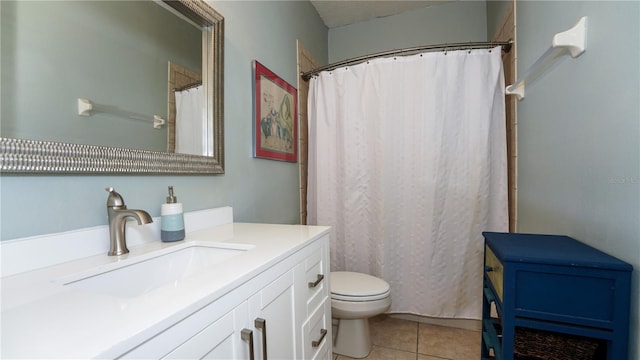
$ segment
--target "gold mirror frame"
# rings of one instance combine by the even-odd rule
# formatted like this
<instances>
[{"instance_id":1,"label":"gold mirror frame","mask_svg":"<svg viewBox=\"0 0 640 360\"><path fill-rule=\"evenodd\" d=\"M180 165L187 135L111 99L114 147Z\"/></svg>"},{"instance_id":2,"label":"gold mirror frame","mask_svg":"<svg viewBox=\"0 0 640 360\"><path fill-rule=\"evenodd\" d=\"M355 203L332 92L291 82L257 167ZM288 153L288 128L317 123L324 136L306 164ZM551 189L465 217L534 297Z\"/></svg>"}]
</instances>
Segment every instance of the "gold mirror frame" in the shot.
<instances>
[{"instance_id":1,"label":"gold mirror frame","mask_svg":"<svg viewBox=\"0 0 640 360\"><path fill-rule=\"evenodd\" d=\"M68 174L224 174L224 123L223 100L224 18L202 0L162 0L168 5L196 23L202 26L203 32L208 33L203 48L203 72L205 76L203 83L207 100L205 113L210 114L207 118L213 130L213 156L204 156L79 144L8 138L0 138L0 172L5 173Z\"/></svg>"}]
</instances>

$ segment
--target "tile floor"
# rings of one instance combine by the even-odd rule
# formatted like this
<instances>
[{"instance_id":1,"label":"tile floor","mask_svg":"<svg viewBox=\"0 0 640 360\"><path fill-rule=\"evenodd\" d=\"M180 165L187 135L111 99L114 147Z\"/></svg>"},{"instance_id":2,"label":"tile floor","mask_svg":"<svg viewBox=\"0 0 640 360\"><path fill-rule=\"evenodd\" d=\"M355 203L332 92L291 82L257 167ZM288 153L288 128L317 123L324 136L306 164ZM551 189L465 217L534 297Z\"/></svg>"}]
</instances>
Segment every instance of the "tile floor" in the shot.
<instances>
[{"instance_id":1,"label":"tile floor","mask_svg":"<svg viewBox=\"0 0 640 360\"><path fill-rule=\"evenodd\" d=\"M364 359L375 360L475 360L480 359L481 331L476 331L433 325L394 318L384 315L370 319L370 327L373 346L371 353ZM333 360L344 360L352 358L334 354Z\"/></svg>"}]
</instances>

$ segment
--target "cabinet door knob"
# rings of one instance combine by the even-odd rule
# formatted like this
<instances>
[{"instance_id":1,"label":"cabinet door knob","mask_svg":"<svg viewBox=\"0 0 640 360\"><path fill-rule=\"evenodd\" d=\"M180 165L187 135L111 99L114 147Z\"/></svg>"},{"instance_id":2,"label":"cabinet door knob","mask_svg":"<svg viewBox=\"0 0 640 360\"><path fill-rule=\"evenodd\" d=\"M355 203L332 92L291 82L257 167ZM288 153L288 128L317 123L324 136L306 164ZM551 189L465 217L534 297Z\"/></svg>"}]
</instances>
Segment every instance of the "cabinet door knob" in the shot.
<instances>
[{"instance_id":1,"label":"cabinet door knob","mask_svg":"<svg viewBox=\"0 0 640 360\"><path fill-rule=\"evenodd\" d=\"M248 341L249 351L249 360L254 360L254 355L253 336L253 332L250 330L245 328L241 330L241 339L245 341Z\"/></svg>"},{"instance_id":2,"label":"cabinet door knob","mask_svg":"<svg viewBox=\"0 0 640 360\"><path fill-rule=\"evenodd\" d=\"M317 276L317 280L314 282L309 282L308 285L309 288L313 288L317 286L324 278L324 275L322 274L318 274Z\"/></svg>"},{"instance_id":3,"label":"cabinet door knob","mask_svg":"<svg viewBox=\"0 0 640 360\"><path fill-rule=\"evenodd\" d=\"M263 356L263 360L267 360L267 337L266 320L261 318L256 318L254 322L255 327L262 330L262 344Z\"/></svg>"},{"instance_id":4,"label":"cabinet door knob","mask_svg":"<svg viewBox=\"0 0 640 360\"><path fill-rule=\"evenodd\" d=\"M320 338L317 340L312 341L312 347L317 347L321 344L327 333L327 330L325 329L321 329L320 332Z\"/></svg>"}]
</instances>

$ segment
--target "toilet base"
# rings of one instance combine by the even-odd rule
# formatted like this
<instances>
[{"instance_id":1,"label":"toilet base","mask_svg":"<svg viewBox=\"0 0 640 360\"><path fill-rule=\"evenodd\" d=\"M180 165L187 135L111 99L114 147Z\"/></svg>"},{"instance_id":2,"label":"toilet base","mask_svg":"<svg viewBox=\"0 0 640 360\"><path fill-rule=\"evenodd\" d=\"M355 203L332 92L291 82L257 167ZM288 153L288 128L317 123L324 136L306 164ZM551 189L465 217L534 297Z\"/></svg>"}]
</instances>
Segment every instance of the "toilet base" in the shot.
<instances>
[{"instance_id":1,"label":"toilet base","mask_svg":"<svg viewBox=\"0 0 640 360\"><path fill-rule=\"evenodd\" d=\"M340 319L338 325L337 334L334 342L333 353L354 358L363 358L369 355L372 347L370 336L369 323L368 318L362 319Z\"/></svg>"}]
</instances>

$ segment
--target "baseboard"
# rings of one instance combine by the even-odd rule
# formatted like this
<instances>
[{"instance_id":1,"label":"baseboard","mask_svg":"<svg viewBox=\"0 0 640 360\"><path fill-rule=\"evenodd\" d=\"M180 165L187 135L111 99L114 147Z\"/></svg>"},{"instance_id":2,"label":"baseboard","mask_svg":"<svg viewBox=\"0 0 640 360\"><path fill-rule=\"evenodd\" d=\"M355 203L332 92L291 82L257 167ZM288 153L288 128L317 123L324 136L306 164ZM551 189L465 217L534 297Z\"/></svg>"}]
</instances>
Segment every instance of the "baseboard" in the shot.
<instances>
[{"instance_id":1,"label":"baseboard","mask_svg":"<svg viewBox=\"0 0 640 360\"><path fill-rule=\"evenodd\" d=\"M385 314L391 317L400 319L407 320L429 324L443 326L479 331L481 330L481 320L467 319L439 318L416 315L412 314L400 313L396 313L394 314Z\"/></svg>"}]
</instances>

